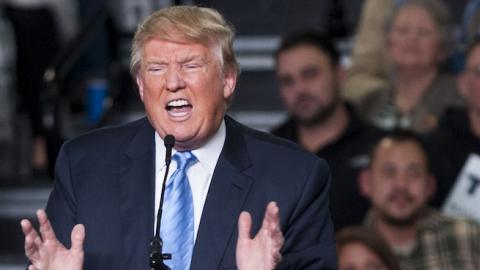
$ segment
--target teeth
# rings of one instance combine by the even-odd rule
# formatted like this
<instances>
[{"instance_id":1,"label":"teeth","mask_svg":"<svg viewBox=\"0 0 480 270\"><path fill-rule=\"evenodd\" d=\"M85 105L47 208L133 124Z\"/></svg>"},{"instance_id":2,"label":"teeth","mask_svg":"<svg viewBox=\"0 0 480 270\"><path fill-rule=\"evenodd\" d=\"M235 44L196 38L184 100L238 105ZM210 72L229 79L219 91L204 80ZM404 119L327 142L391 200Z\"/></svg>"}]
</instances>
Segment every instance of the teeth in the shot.
<instances>
[{"instance_id":1,"label":"teeth","mask_svg":"<svg viewBox=\"0 0 480 270\"><path fill-rule=\"evenodd\" d=\"M187 113L189 112L177 112L169 111L169 114L174 117L183 117L189 114Z\"/></svg>"},{"instance_id":2,"label":"teeth","mask_svg":"<svg viewBox=\"0 0 480 270\"><path fill-rule=\"evenodd\" d=\"M167 106L176 107L185 106L189 105L188 101L187 101L183 99L179 99L175 100L168 102Z\"/></svg>"}]
</instances>

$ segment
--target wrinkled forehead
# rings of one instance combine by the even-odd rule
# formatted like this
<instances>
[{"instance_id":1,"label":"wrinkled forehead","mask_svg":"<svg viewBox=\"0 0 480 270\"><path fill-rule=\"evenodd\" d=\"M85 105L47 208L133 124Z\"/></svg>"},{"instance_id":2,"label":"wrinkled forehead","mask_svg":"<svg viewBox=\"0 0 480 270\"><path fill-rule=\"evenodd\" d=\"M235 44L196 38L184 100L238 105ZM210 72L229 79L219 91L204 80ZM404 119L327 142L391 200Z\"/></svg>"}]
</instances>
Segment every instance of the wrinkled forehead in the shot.
<instances>
[{"instance_id":1,"label":"wrinkled forehead","mask_svg":"<svg viewBox=\"0 0 480 270\"><path fill-rule=\"evenodd\" d=\"M172 62L183 63L191 61L200 61L206 63L211 63L218 64L221 68L222 64L221 51L217 46L209 46L193 41L182 39L167 39L155 37L151 37L144 42L141 51L141 66L147 65L152 61Z\"/></svg>"},{"instance_id":2,"label":"wrinkled forehead","mask_svg":"<svg viewBox=\"0 0 480 270\"><path fill-rule=\"evenodd\" d=\"M161 25L163 21L159 21L151 28L153 28L147 38L157 38L167 40L174 42L183 43L196 43L201 44L207 46L213 42L212 38L203 33L199 31L194 32L192 31L188 32L188 31L172 24L170 22L166 25Z\"/></svg>"}]
</instances>

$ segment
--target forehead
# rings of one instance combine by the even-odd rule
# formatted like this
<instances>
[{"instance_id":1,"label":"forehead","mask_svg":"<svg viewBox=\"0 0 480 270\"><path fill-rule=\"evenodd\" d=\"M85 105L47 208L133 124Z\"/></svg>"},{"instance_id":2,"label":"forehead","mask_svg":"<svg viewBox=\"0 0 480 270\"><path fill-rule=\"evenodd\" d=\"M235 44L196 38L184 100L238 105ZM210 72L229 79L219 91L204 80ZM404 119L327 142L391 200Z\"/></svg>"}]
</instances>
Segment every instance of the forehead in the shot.
<instances>
[{"instance_id":1,"label":"forehead","mask_svg":"<svg viewBox=\"0 0 480 270\"><path fill-rule=\"evenodd\" d=\"M184 40L175 40L152 37L145 41L142 50L142 55L146 61L153 60L173 60L178 61L187 60L191 58L199 59L208 60L212 58L216 51L216 47L207 45L199 42Z\"/></svg>"},{"instance_id":2,"label":"forehead","mask_svg":"<svg viewBox=\"0 0 480 270\"><path fill-rule=\"evenodd\" d=\"M395 17L393 22L394 24L401 23L406 23L415 25L430 26L437 26L432 16L428 10L421 6L415 5L407 5L399 10Z\"/></svg>"},{"instance_id":3,"label":"forehead","mask_svg":"<svg viewBox=\"0 0 480 270\"><path fill-rule=\"evenodd\" d=\"M200 43L186 40L176 40L163 38L151 37L144 42L143 50L145 53L152 52L160 53L165 54L169 54L175 51L183 53L190 52L197 52L202 53L206 52L208 47Z\"/></svg>"},{"instance_id":4,"label":"forehead","mask_svg":"<svg viewBox=\"0 0 480 270\"><path fill-rule=\"evenodd\" d=\"M302 44L288 49L279 54L278 59L277 67L279 71L286 70L296 70L304 66L309 66L330 65L330 60L327 54L316 46L308 44Z\"/></svg>"},{"instance_id":5,"label":"forehead","mask_svg":"<svg viewBox=\"0 0 480 270\"><path fill-rule=\"evenodd\" d=\"M366 263L379 262L380 260L376 254L370 249L362 243L354 241L347 243L340 248L339 253L341 259L341 263Z\"/></svg>"},{"instance_id":6,"label":"forehead","mask_svg":"<svg viewBox=\"0 0 480 270\"><path fill-rule=\"evenodd\" d=\"M421 147L416 142L412 141L397 141L387 138L381 141L378 145L375 151L373 156L372 165L386 162L395 164L406 163L421 163L426 165L426 155Z\"/></svg>"}]
</instances>

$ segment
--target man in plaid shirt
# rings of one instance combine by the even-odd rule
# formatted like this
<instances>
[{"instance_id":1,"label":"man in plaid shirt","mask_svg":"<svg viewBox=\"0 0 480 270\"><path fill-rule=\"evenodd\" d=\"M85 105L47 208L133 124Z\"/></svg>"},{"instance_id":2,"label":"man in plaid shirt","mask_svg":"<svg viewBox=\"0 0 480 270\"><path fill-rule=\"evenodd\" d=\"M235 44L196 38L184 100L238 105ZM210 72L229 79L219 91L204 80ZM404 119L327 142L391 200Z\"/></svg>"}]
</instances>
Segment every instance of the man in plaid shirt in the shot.
<instances>
[{"instance_id":1,"label":"man in plaid shirt","mask_svg":"<svg viewBox=\"0 0 480 270\"><path fill-rule=\"evenodd\" d=\"M371 165L361 174L360 181L361 192L370 199L372 206L365 220L365 225L380 233L389 244L399 259L402 269L480 269L480 225L469 220L448 217L427 206L428 201L435 192L435 180L429 170L429 165L425 149L421 140L412 133L407 131L395 131L379 141L371 152Z\"/></svg>"}]
</instances>

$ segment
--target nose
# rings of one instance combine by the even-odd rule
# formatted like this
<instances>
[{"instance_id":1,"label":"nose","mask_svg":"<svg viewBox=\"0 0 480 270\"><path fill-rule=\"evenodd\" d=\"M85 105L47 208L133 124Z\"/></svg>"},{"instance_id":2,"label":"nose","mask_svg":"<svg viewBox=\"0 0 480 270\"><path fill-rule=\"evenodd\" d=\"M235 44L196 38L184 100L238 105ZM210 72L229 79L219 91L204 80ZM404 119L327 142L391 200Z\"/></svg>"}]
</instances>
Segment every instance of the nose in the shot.
<instances>
[{"instance_id":1,"label":"nose","mask_svg":"<svg viewBox=\"0 0 480 270\"><path fill-rule=\"evenodd\" d=\"M181 75L181 74L180 70L172 68L170 69L169 69L166 75L166 86L167 90L172 91L177 91L181 89L185 88L185 82Z\"/></svg>"},{"instance_id":2,"label":"nose","mask_svg":"<svg viewBox=\"0 0 480 270\"><path fill-rule=\"evenodd\" d=\"M399 173L395 178L394 182L397 189L405 189L407 186L408 180L407 178L408 176L401 173Z\"/></svg>"},{"instance_id":3,"label":"nose","mask_svg":"<svg viewBox=\"0 0 480 270\"><path fill-rule=\"evenodd\" d=\"M409 28L405 36L405 38L409 39L410 40L416 40L422 36L421 31L420 29L414 28Z\"/></svg>"},{"instance_id":4,"label":"nose","mask_svg":"<svg viewBox=\"0 0 480 270\"><path fill-rule=\"evenodd\" d=\"M306 85L303 80L299 79L298 79L294 81L292 85L292 88L296 93L301 94L307 92L308 92L307 89Z\"/></svg>"}]
</instances>

